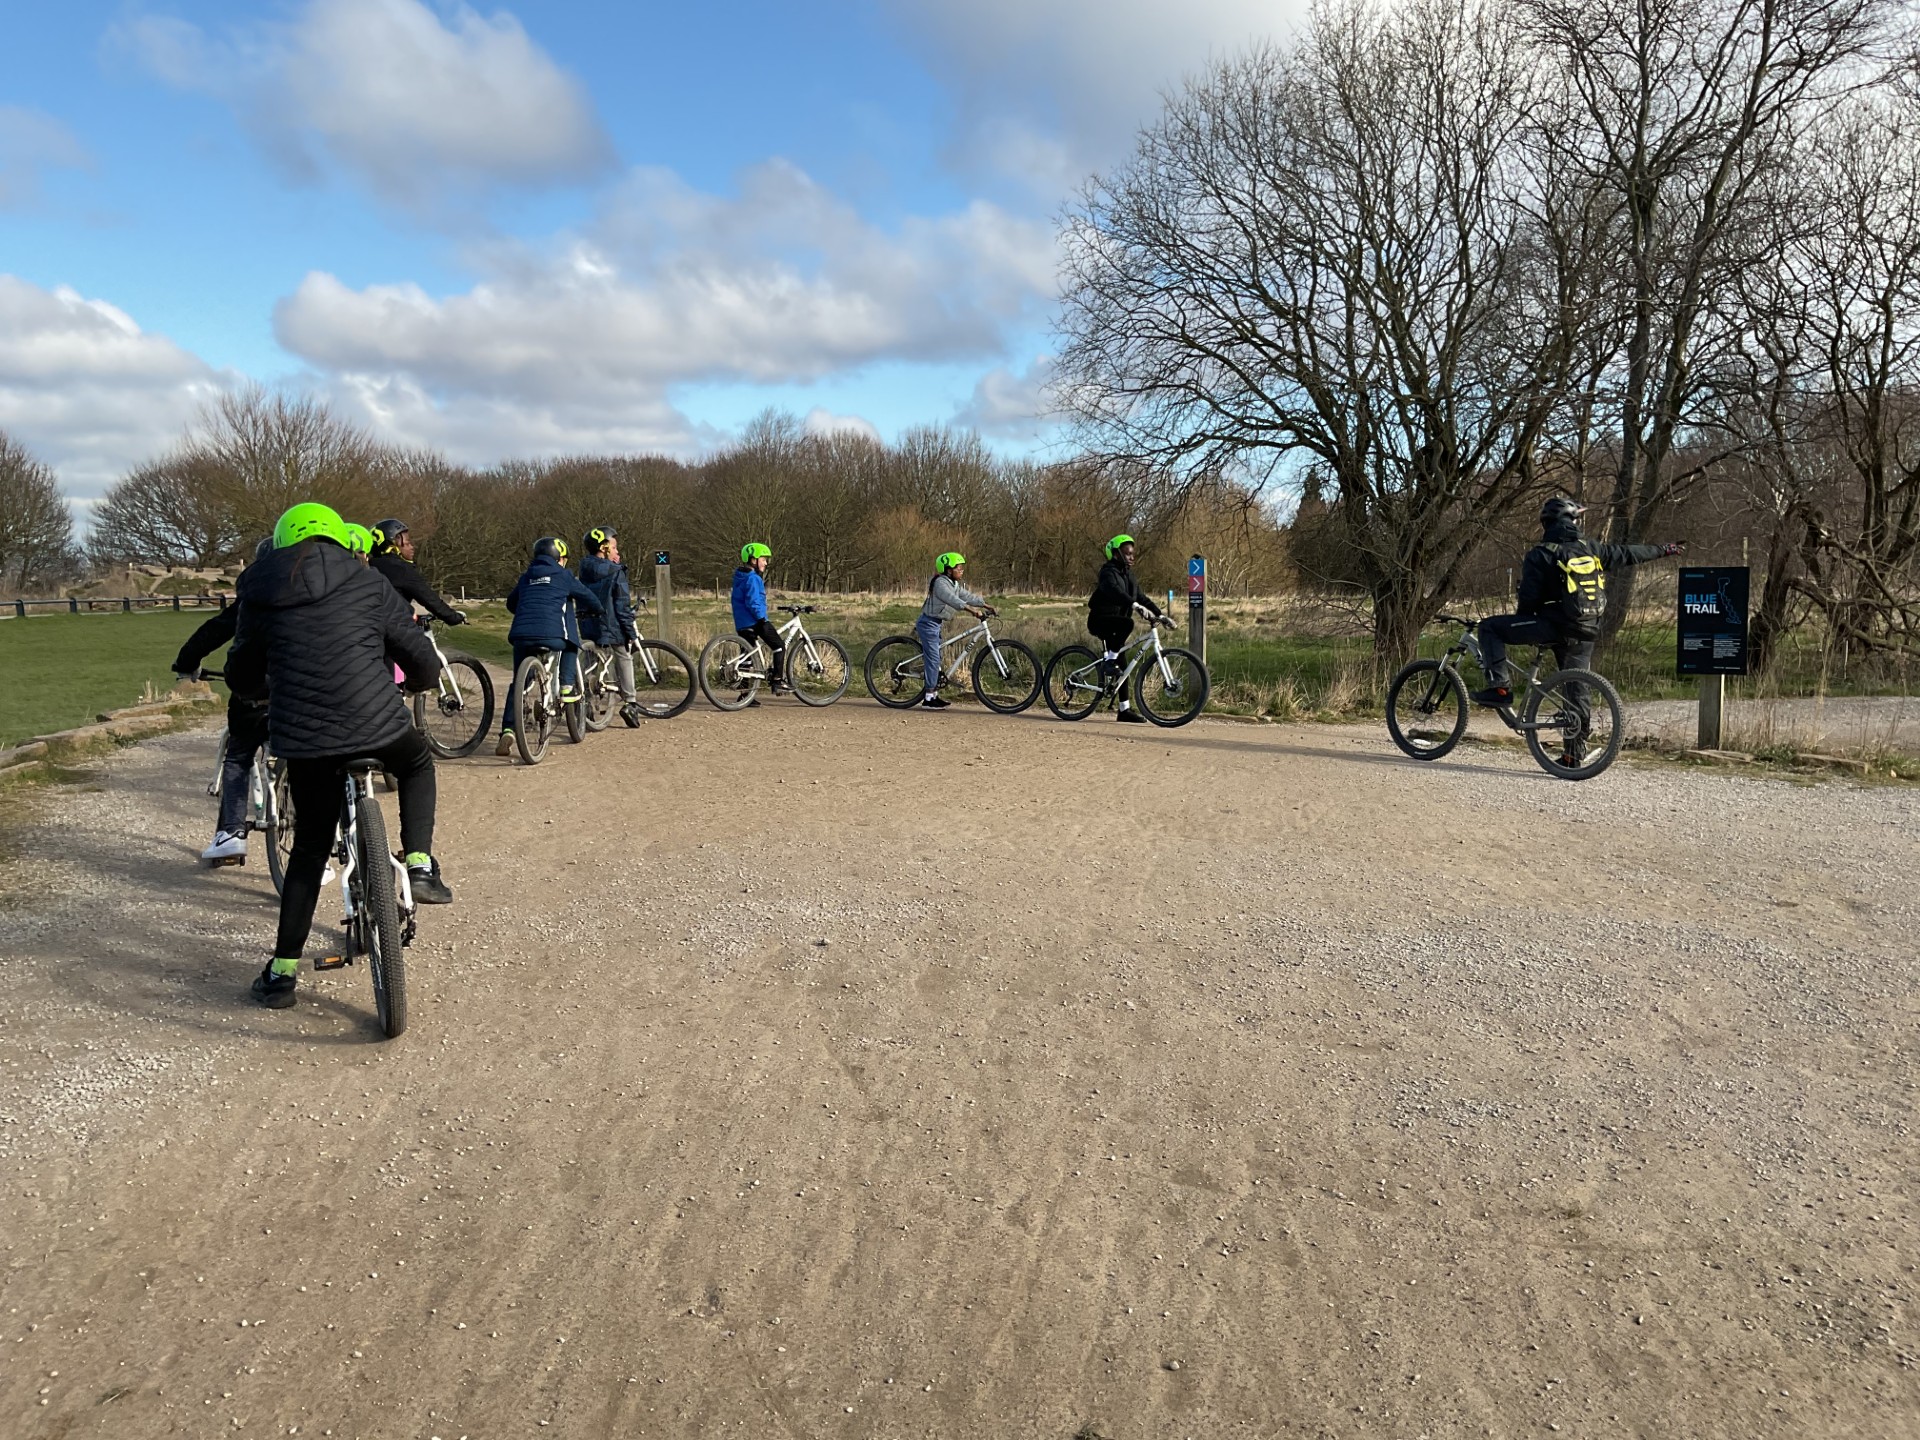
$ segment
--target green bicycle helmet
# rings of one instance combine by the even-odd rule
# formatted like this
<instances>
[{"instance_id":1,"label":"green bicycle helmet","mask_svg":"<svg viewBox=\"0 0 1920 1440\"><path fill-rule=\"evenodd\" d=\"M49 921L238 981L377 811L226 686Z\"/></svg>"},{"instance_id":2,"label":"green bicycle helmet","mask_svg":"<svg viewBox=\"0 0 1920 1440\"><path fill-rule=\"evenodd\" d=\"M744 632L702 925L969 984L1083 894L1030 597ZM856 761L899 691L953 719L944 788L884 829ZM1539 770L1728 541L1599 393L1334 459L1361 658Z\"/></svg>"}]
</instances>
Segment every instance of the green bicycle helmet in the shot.
<instances>
[{"instance_id":1,"label":"green bicycle helmet","mask_svg":"<svg viewBox=\"0 0 1920 1440\"><path fill-rule=\"evenodd\" d=\"M1105 554L1108 559L1115 558L1123 545L1137 543L1131 535L1125 534L1120 534L1115 536L1106 543Z\"/></svg>"},{"instance_id":2,"label":"green bicycle helmet","mask_svg":"<svg viewBox=\"0 0 1920 1440\"><path fill-rule=\"evenodd\" d=\"M759 542L750 542L743 547L740 553L742 566L751 566L754 560L760 558L766 558L771 559L773 553L769 547Z\"/></svg>"},{"instance_id":3,"label":"green bicycle helmet","mask_svg":"<svg viewBox=\"0 0 1920 1440\"><path fill-rule=\"evenodd\" d=\"M305 502L291 507L283 513L275 525L273 538L276 548L286 548L311 538L324 538L345 548L350 545L346 523L331 507L315 502Z\"/></svg>"},{"instance_id":4,"label":"green bicycle helmet","mask_svg":"<svg viewBox=\"0 0 1920 1440\"><path fill-rule=\"evenodd\" d=\"M345 526L347 534L347 548L353 553L359 555L371 555L377 541L374 532L366 527L348 521Z\"/></svg>"},{"instance_id":5,"label":"green bicycle helmet","mask_svg":"<svg viewBox=\"0 0 1920 1440\"><path fill-rule=\"evenodd\" d=\"M936 562L937 572L942 575L950 573L955 567L966 564L966 557L958 552L946 552L939 556Z\"/></svg>"}]
</instances>

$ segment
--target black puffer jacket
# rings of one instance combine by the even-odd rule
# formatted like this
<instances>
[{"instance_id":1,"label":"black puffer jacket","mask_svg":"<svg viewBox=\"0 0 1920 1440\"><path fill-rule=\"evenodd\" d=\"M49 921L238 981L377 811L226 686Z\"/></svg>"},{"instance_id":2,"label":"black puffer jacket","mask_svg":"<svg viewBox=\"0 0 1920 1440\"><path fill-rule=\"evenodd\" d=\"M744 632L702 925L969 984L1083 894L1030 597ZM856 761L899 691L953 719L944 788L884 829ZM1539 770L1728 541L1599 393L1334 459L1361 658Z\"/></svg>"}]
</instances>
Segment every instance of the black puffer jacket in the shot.
<instances>
[{"instance_id":1,"label":"black puffer jacket","mask_svg":"<svg viewBox=\"0 0 1920 1440\"><path fill-rule=\"evenodd\" d=\"M282 758L346 757L371 751L402 737L412 720L394 682L392 665L399 665L416 686L435 682L440 666L431 644L413 621L408 607L389 583L330 540L312 539L274 553L246 570L236 586L240 607L237 631L225 664L229 688L241 695L267 694L271 751Z\"/></svg>"},{"instance_id":2,"label":"black puffer jacket","mask_svg":"<svg viewBox=\"0 0 1920 1440\"><path fill-rule=\"evenodd\" d=\"M443 624L454 625L462 623L461 613L448 604L428 582L416 566L395 551L385 551L371 556L370 567L385 577L403 599L417 603Z\"/></svg>"},{"instance_id":3,"label":"black puffer jacket","mask_svg":"<svg viewBox=\"0 0 1920 1440\"><path fill-rule=\"evenodd\" d=\"M1162 609L1141 590L1130 566L1117 557L1108 560L1099 572L1095 589L1088 602L1089 616L1092 621L1132 620L1132 606L1140 604L1157 617Z\"/></svg>"}]
</instances>

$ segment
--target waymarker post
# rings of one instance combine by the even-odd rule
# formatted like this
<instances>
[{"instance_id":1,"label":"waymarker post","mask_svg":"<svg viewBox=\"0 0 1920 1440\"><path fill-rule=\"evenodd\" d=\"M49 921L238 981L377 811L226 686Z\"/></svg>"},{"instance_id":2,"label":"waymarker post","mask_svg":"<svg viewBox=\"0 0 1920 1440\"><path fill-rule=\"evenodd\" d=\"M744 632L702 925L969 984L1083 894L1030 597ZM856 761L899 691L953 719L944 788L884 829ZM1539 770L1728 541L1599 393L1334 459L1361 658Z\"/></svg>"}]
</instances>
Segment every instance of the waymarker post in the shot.
<instances>
[{"instance_id":1,"label":"waymarker post","mask_svg":"<svg viewBox=\"0 0 1920 1440\"><path fill-rule=\"evenodd\" d=\"M1682 567L1679 572L1677 615L1677 674L1699 676L1697 743L1700 749L1719 750L1723 745L1726 676L1748 674L1748 613L1750 569L1743 567Z\"/></svg>"},{"instance_id":2,"label":"waymarker post","mask_svg":"<svg viewBox=\"0 0 1920 1440\"><path fill-rule=\"evenodd\" d=\"M655 579L658 638L672 643L671 586L671 571L670 552L666 550L655 551Z\"/></svg>"},{"instance_id":3,"label":"waymarker post","mask_svg":"<svg viewBox=\"0 0 1920 1440\"><path fill-rule=\"evenodd\" d=\"M1207 563L1204 556L1196 554L1190 558L1188 572L1188 609L1189 649L1198 656L1202 664L1206 664L1206 631L1205 620Z\"/></svg>"}]
</instances>

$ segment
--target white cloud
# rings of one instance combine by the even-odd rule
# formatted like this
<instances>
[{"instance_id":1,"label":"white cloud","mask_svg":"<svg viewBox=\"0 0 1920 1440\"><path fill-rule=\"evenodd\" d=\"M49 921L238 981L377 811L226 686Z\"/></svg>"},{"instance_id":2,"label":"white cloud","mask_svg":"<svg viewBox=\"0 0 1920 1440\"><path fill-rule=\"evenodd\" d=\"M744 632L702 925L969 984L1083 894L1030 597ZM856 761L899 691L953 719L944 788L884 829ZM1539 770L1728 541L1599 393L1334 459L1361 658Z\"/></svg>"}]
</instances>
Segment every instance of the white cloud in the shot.
<instances>
[{"instance_id":1,"label":"white cloud","mask_svg":"<svg viewBox=\"0 0 1920 1440\"><path fill-rule=\"evenodd\" d=\"M828 437L838 435L858 435L877 442L883 438L876 424L860 416L837 414L817 405L808 411L802 422L803 430L810 435Z\"/></svg>"},{"instance_id":2,"label":"white cloud","mask_svg":"<svg viewBox=\"0 0 1920 1440\"><path fill-rule=\"evenodd\" d=\"M363 180L387 203L417 211L494 184L539 186L591 179L612 164L613 150L583 87L528 36L515 16L502 11L487 17L460 3L440 13L417 0L308 0L292 21L211 36L177 17L141 16L118 26L113 37L165 83L214 95L233 105L261 145L291 172L311 179L333 165Z\"/></svg>"},{"instance_id":3,"label":"white cloud","mask_svg":"<svg viewBox=\"0 0 1920 1440\"><path fill-rule=\"evenodd\" d=\"M39 199L42 171L51 168L91 168L93 161L87 150L67 126L41 111L10 105L0 105L0 210L30 206Z\"/></svg>"},{"instance_id":4,"label":"white cloud","mask_svg":"<svg viewBox=\"0 0 1920 1440\"><path fill-rule=\"evenodd\" d=\"M0 274L0 427L55 467L68 494L83 501L96 498L129 468L167 448L204 404L232 380L163 336L143 331L127 314L102 300L88 299L65 287L49 291L10 275Z\"/></svg>"},{"instance_id":5,"label":"white cloud","mask_svg":"<svg viewBox=\"0 0 1920 1440\"><path fill-rule=\"evenodd\" d=\"M978 381L969 402L955 417L955 423L994 438L1031 443L1055 432L1062 420L1051 387L1056 362L1052 356L1038 356L1022 373L1002 367L991 370Z\"/></svg>"},{"instance_id":6,"label":"white cloud","mask_svg":"<svg viewBox=\"0 0 1920 1440\"><path fill-rule=\"evenodd\" d=\"M1176 6L1163 0L883 0L917 44L930 68L953 89L960 110L957 158L981 171L1023 180L1039 195L1062 199L1086 174L1123 158L1137 130L1159 113L1160 96L1213 59L1285 34L1307 14L1310 0L1188 0Z\"/></svg>"},{"instance_id":7,"label":"white cloud","mask_svg":"<svg viewBox=\"0 0 1920 1440\"><path fill-rule=\"evenodd\" d=\"M802 383L876 362L989 359L999 353L1005 327L1036 315L1051 296L1055 263L1051 230L982 203L882 232L788 164L771 163L748 173L733 197L699 193L664 171L639 172L617 189L601 217L583 233L562 237L547 251L495 250L485 279L465 292L439 298L410 282L353 288L328 273L312 273L275 310L279 343L353 394L390 397L414 433L429 434L471 414L612 416L652 437L691 433L667 398L678 385L704 381Z\"/></svg>"}]
</instances>

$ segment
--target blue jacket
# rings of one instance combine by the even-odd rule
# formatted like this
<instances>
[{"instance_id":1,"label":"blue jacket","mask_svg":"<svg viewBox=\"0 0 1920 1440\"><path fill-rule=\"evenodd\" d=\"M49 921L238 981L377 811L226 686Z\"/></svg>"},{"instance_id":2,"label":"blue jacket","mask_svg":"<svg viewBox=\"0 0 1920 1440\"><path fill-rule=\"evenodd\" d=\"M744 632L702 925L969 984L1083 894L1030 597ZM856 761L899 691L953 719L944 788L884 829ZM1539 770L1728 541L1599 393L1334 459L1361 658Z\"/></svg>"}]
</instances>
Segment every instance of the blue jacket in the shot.
<instances>
[{"instance_id":1,"label":"blue jacket","mask_svg":"<svg viewBox=\"0 0 1920 1440\"><path fill-rule=\"evenodd\" d=\"M764 577L748 567L740 567L734 572L731 597L733 618L736 630L749 629L768 617Z\"/></svg>"},{"instance_id":2,"label":"blue jacket","mask_svg":"<svg viewBox=\"0 0 1920 1440\"><path fill-rule=\"evenodd\" d=\"M515 616L508 637L515 646L536 646L552 649L578 649L581 637L575 610L576 604L594 617L603 613L597 597L558 561L546 555L534 560L518 580L507 599L508 610Z\"/></svg>"},{"instance_id":3,"label":"blue jacket","mask_svg":"<svg viewBox=\"0 0 1920 1440\"><path fill-rule=\"evenodd\" d=\"M594 595L602 611L597 623L583 627L589 639L602 646L624 645L638 635L629 581L625 566L597 555L582 555L579 566L579 579Z\"/></svg>"}]
</instances>

